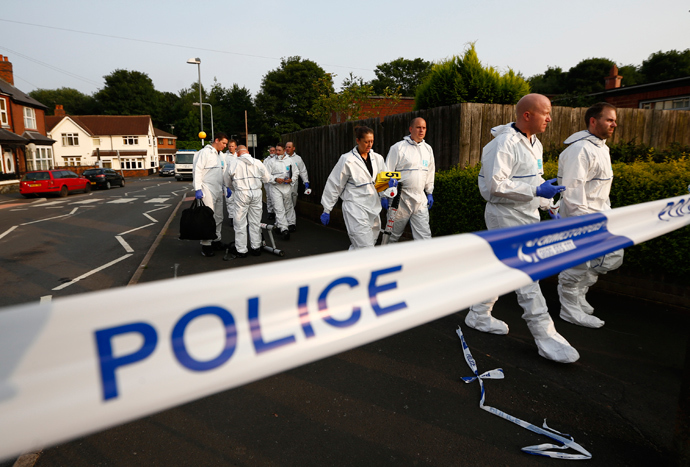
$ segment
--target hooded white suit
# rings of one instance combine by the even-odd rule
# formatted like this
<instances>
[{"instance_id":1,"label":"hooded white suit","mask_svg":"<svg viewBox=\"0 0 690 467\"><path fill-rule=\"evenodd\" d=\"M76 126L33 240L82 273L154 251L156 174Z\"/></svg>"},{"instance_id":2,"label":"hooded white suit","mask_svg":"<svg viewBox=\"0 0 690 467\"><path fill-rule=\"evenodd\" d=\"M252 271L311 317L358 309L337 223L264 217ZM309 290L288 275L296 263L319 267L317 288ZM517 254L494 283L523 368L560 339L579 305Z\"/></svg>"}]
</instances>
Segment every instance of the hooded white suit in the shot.
<instances>
[{"instance_id":1,"label":"hooded white suit","mask_svg":"<svg viewBox=\"0 0 690 467\"><path fill-rule=\"evenodd\" d=\"M276 216L276 226L281 231L286 230L289 225L295 225L296 221L294 206L292 202L292 186L297 183L299 173L299 169L292 159L286 153L282 157L277 155L272 158L266 163L266 167L271 175L272 179L271 195L273 196L273 205ZM288 177L290 171L292 183L288 184L279 184L274 180L278 178L284 179Z\"/></svg>"},{"instance_id":2,"label":"hooded white suit","mask_svg":"<svg viewBox=\"0 0 690 467\"><path fill-rule=\"evenodd\" d=\"M204 204L212 209L214 213L214 219L216 223L216 239L201 240L201 245L210 245L213 240L221 241L221 232L224 215L223 208L224 189L223 182L223 166L224 156L220 154L213 146L209 144L195 154L193 160L193 182L194 190L202 190Z\"/></svg>"},{"instance_id":3,"label":"hooded white suit","mask_svg":"<svg viewBox=\"0 0 690 467\"><path fill-rule=\"evenodd\" d=\"M571 135L565 142L568 146L559 156L558 182L566 187L566 191L562 193L560 212L562 217L570 217L611 210L609 197L613 176L609 150L606 141L585 130ZM592 315L594 310L586 301L585 296L589 288L596 283L599 274L604 274L619 267L623 260L623 250L621 249L564 271L560 273L558 290L561 304L561 318L574 324L596 328L603 326L604 321Z\"/></svg>"},{"instance_id":4,"label":"hooded white suit","mask_svg":"<svg viewBox=\"0 0 690 467\"><path fill-rule=\"evenodd\" d=\"M339 197L343 200L342 207L343 215L351 243L350 250L370 247L374 247L380 231L380 216L381 207L379 194L376 189L374 182L378 173L387 170L382 156L372 151L368 155L371 160L373 174L370 174L356 146L352 151L341 156L327 179L322 196L321 203L326 213L330 213Z\"/></svg>"},{"instance_id":5,"label":"hooded white suit","mask_svg":"<svg viewBox=\"0 0 690 467\"><path fill-rule=\"evenodd\" d=\"M262 213L262 184L270 182L272 178L262 162L255 159L245 153L236 158L237 162L233 164L228 164L224 175L224 179L227 186L232 186L235 209L235 214L233 226L235 233L235 247L239 253L247 253L247 227L249 223L249 233L252 250L261 248L261 230L260 226Z\"/></svg>"},{"instance_id":6,"label":"hooded white suit","mask_svg":"<svg viewBox=\"0 0 690 467\"><path fill-rule=\"evenodd\" d=\"M536 136L528 138L511 123L493 128L491 132L495 138L483 148L478 185L483 198L487 201L485 212L485 219L488 230L537 223L540 219L538 211L539 207L547 208L552 200L536 197L536 187L543 183L543 148ZM537 281L516 290L518 302L524 311L522 316L534 338L541 356L559 362L575 362L579 357L578 352L556 331ZM491 312L498 296L483 303L474 305L470 309L465 321L468 326L481 331L499 334L507 334L508 327L505 323L492 317Z\"/></svg>"}]
</instances>

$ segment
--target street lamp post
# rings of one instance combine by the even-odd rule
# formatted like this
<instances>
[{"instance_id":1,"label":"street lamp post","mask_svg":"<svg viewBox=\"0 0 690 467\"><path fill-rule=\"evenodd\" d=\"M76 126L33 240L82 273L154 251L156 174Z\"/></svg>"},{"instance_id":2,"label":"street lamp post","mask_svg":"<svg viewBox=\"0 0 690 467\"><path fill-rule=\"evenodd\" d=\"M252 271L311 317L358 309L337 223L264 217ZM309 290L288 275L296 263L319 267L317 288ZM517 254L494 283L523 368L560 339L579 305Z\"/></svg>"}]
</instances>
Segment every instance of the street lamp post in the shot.
<instances>
[{"instance_id":1,"label":"street lamp post","mask_svg":"<svg viewBox=\"0 0 690 467\"><path fill-rule=\"evenodd\" d=\"M200 117L200 134L203 133L203 109L202 104L203 106L202 93L200 73L200 66L201 62L200 58L191 58L187 60L187 64L196 64L198 67L198 79L199 95ZM202 148L204 145L204 138L202 138Z\"/></svg>"},{"instance_id":2,"label":"street lamp post","mask_svg":"<svg viewBox=\"0 0 690 467\"><path fill-rule=\"evenodd\" d=\"M215 141L214 133L214 129L213 116L212 104L203 102L202 105L207 106L209 106L211 111L211 121L212 137L211 141ZM194 102L193 105L195 106L199 106L199 103Z\"/></svg>"}]
</instances>

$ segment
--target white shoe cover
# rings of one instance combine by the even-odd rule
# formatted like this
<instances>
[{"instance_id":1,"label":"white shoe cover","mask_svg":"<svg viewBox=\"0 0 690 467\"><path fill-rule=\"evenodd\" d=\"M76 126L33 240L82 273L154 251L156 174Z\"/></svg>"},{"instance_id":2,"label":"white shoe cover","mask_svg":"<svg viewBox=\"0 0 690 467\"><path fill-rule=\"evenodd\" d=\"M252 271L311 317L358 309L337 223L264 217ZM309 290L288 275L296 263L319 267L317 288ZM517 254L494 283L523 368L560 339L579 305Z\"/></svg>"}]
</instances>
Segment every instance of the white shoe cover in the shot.
<instances>
[{"instance_id":1,"label":"white shoe cover","mask_svg":"<svg viewBox=\"0 0 690 467\"><path fill-rule=\"evenodd\" d=\"M562 309L561 308L560 316L563 320L572 324L579 325L584 327L595 328L599 328L603 326L605 322L595 316L586 314L584 312L576 313L569 313Z\"/></svg>"},{"instance_id":2,"label":"white shoe cover","mask_svg":"<svg viewBox=\"0 0 690 467\"><path fill-rule=\"evenodd\" d=\"M579 299L579 303L581 310L585 313L589 315L592 315L594 311L594 308L589 304L585 298L584 293Z\"/></svg>"},{"instance_id":3,"label":"white shoe cover","mask_svg":"<svg viewBox=\"0 0 690 467\"><path fill-rule=\"evenodd\" d=\"M539 355L547 359L561 363L571 363L577 361L579 358L579 354L576 349L571 346L566 339L559 334L555 333L549 337L538 339L535 338L535 342L538 348Z\"/></svg>"},{"instance_id":4,"label":"white shoe cover","mask_svg":"<svg viewBox=\"0 0 690 467\"><path fill-rule=\"evenodd\" d=\"M489 311L485 314L480 314L475 312L470 309L465 319L465 324L470 327L478 331L500 335L504 335L509 332L509 328L507 324L500 320L493 318Z\"/></svg>"}]
</instances>

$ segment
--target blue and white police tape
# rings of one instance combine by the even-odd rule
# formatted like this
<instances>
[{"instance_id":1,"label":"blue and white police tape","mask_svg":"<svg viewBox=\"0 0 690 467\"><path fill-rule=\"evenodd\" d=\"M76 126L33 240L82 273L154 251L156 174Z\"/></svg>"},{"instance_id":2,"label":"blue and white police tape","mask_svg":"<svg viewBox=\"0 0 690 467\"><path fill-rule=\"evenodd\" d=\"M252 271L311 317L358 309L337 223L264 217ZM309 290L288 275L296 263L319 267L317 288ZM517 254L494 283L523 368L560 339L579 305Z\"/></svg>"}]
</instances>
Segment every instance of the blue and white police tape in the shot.
<instances>
[{"instance_id":1,"label":"blue and white police tape","mask_svg":"<svg viewBox=\"0 0 690 467\"><path fill-rule=\"evenodd\" d=\"M423 242L407 242L373 249L316 256L281 263L281 268L266 264L61 298L45 303L34 303L0 310L0 440L0 458L43 447L115 425L299 366L426 323L497 295L507 293L539 279L620 248L644 241L690 224L690 204L687 195L623 208L599 214L510 229L442 237Z\"/></svg>"},{"instance_id":2,"label":"blue and white police tape","mask_svg":"<svg viewBox=\"0 0 690 467\"><path fill-rule=\"evenodd\" d=\"M466 383L470 383L476 380L479 381L481 393L479 407L484 410L500 417L535 433L543 435L553 439L561 443L560 445L550 443L524 447L522 451L530 454L561 459L578 460L592 459L592 455L580 445L574 441L573 437L566 438L567 435L559 432L548 427L545 420L542 428L512 416L500 410L484 404L486 395L483 380L486 379L504 379L504 373L502 369L497 369L491 370L479 375L477 365L465 340L460 325L455 333L457 333L461 341L465 360L475 376L461 378ZM561 450L572 449L581 453L579 454L574 454L552 451L549 449L556 449Z\"/></svg>"}]
</instances>

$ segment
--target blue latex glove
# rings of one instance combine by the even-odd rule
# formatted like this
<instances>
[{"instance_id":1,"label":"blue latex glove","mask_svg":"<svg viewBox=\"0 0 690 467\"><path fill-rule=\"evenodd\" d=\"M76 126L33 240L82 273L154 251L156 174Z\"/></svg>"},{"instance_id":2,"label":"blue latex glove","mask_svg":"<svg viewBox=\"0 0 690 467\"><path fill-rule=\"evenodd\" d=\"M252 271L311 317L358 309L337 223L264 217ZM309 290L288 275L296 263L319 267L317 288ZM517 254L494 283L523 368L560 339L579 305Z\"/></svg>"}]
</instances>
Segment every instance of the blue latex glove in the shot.
<instances>
[{"instance_id":1,"label":"blue latex glove","mask_svg":"<svg viewBox=\"0 0 690 467\"><path fill-rule=\"evenodd\" d=\"M428 208L431 209L433 205L434 202L432 194L427 194Z\"/></svg>"},{"instance_id":2,"label":"blue latex glove","mask_svg":"<svg viewBox=\"0 0 690 467\"><path fill-rule=\"evenodd\" d=\"M305 189L309 189L310 187L309 183L307 182L304 183Z\"/></svg>"},{"instance_id":3,"label":"blue latex glove","mask_svg":"<svg viewBox=\"0 0 690 467\"><path fill-rule=\"evenodd\" d=\"M196 190L195 194L195 198L197 199L201 199L203 198L203 194L202 190Z\"/></svg>"},{"instance_id":4,"label":"blue latex glove","mask_svg":"<svg viewBox=\"0 0 690 467\"><path fill-rule=\"evenodd\" d=\"M399 181L397 179L391 178L390 178L388 183L389 187L395 187L397 186Z\"/></svg>"},{"instance_id":5,"label":"blue latex glove","mask_svg":"<svg viewBox=\"0 0 690 467\"><path fill-rule=\"evenodd\" d=\"M554 212L550 209L546 211L548 212L548 213L552 220L553 219L561 219L560 213L558 212Z\"/></svg>"},{"instance_id":6,"label":"blue latex glove","mask_svg":"<svg viewBox=\"0 0 690 467\"><path fill-rule=\"evenodd\" d=\"M557 177L546 181L537 187L536 191L536 195L543 198L550 199L558 193L565 191L565 186L557 185L551 185L557 182Z\"/></svg>"},{"instance_id":7,"label":"blue latex glove","mask_svg":"<svg viewBox=\"0 0 690 467\"><path fill-rule=\"evenodd\" d=\"M226 187L227 192L226 197L226 198L230 198L232 194L232 192L230 188L228 187Z\"/></svg>"},{"instance_id":8,"label":"blue latex glove","mask_svg":"<svg viewBox=\"0 0 690 467\"><path fill-rule=\"evenodd\" d=\"M382 197L381 199L381 203L382 207L384 210L388 210L389 206L389 201L387 197Z\"/></svg>"},{"instance_id":9,"label":"blue latex glove","mask_svg":"<svg viewBox=\"0 0 690 467\"><path fill-rule=\"evenodd\" d=\"M322 224L324 225L328 225L330 221L330 214L325 212L321 214L320 219Z\"/></svg>"}]
</instances>

